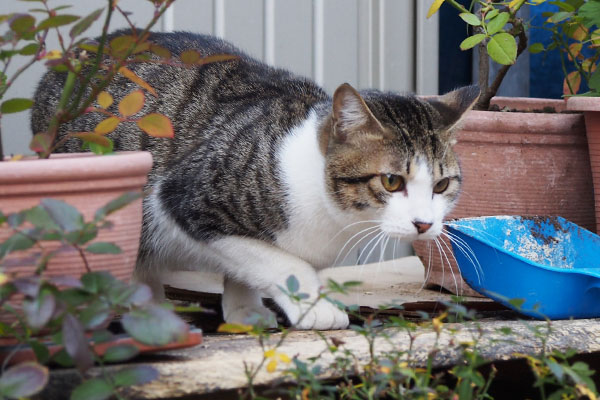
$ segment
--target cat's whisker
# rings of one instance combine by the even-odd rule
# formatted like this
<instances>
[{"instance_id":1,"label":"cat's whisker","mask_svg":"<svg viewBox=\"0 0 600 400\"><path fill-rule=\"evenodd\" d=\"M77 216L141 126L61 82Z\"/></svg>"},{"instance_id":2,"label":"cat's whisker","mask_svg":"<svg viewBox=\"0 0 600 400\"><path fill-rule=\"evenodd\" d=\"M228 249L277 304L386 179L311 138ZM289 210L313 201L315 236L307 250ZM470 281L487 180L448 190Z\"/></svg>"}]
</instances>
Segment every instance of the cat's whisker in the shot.
<instances>
[{"instance_id":1,"label":"cat's whisker","mask_svg":"<svg viewBox=\"0 0 600 400\"><path fill-rule=\"evenodd\" d=\"M361 264L365 264L379 243L385 236L385 232L381 231L365 245L363 249L359 252L358 259ZM370 247L370 250L366 257L363 260L362 256L367 249L369 249ZM373 244L371 243L376 242Z\"/></svg>"},{"instance_id":2,"label":"cat's whisker","mask_svg":"<svg viewBox=\"0 0 600 400\"><path fill-rule=\"evenodd\" d=\"M346 230L352 227L357 225L367 223L380 224L384 221L380 220L363 220L361 221L355 222L347 225L344 227L328 241L328 245Z\"/></svg>"},{"instance_id":3,"label":"cat's whisker","mask_svg":"<svg viewBox=\"0 0 600 400\"><path fill-rule=\"evenodd\" d=\"M426 282L430 279L431 275L432 267L432 255L433 255L432 251L431 240L427 240L427 249L428 255L427 260L428 258L428 264L426 267L425 277L420 289L419 292L425 288L425 286Z\"/></svg>"},{"instance_id":4,"label":"cat's whisker","mask_svg":"<svg viewBox=\"0 0 600 400\"><path fill-rule=\"evenodd\" d=\"M448 243L441 238L438 238L439 241L447 251L445 255L448 261L450 270L454 279L456 285L457 280L455 274L453 267L452 269L452 264L448 258L447 256L448 252L451 255L457 265L457 261L454 255L454 253L452 249L448 244ZM460 279L460 292L459 291L458 287L456 287L457 292L462 294L463 288L463 281L464 280ZM460 277L460 269L459 272L459 279Z\"/></svg>"},{"instance_id":5,"label":"cat's whisker","mask_svg":"<svg viewBox=\"0 0 600 400\"><path fill-rule=\"evenodd\" d=\"M453 243L454 243L459 250L464 254L473 266L477 275L478 282L481 283L481 279L484 274L483 269L476 255L469 245L461 238L450 232L444 232L445 236Z\"/></svg>"},{"instance_id":6,"label":"cat's whisker","mask_svg":"<svg viewBox=\"0 0 600 400\"><path fill-rule=\"evenodd\" d=\"M380 230L380 226L372 226L374 227L369 227L362 230L358 232L348 239L339 251L337 256L332 265L337 265L340 257L344 251L347 246L358 236L364 234L364 236L357 240L347 251L345 257L341 261L343 262L357 245L366 238Z\"/></svg>"},{"instance_id":7,"label":"cat's whisker","mask_svg":"<svg viewBox=\"0 0 600 400\"><path fill-rule=\"evenodd\" d=\"M440 243L440 239L439 238L435 238L434 240L442 258L446 260L449 269L454 282L456 292L457 291L458 293L458 284L453 270L449 259L446 253L446 252ZM445 276L445 271L443 268L442 282L444 282ZM442 263L442 269L443 267L443 261Z\"/></svg>"}]
</instances>

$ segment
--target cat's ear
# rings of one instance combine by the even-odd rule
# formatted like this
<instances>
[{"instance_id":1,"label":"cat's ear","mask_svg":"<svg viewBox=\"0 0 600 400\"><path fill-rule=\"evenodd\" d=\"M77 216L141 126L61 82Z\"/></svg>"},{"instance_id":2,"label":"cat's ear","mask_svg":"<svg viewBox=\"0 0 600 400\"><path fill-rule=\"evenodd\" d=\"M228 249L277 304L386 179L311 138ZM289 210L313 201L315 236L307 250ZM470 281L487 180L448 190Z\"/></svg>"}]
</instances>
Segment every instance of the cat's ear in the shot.
<instances>
[{"instance_id":1,"label":"cat's ear","mask_svg":"<svg viewBox=\"0 0 600 400\"><path fill-rule=\"evenodd\" d=\"M361 96L350 84L344 83L337 88L333 96L333 106L332 117L334 136L338 141L345 141L348 136L357 131L373 131L382 130L381 124L374 116Z\"/></svg>"},{"instance_id":2,"label":"cat's ear","mask_svg":"<svg viewBox=\"0 0 600 400\"><path fill-rule=\"evenodd\" d=\"M477 84L460 88L441 96L437 96L426 99L438 112L441 118L439 128L446 130L452 130L466 112L471 109L478 99L480 95L480 90Z\"/></svg>"}]
</instances>

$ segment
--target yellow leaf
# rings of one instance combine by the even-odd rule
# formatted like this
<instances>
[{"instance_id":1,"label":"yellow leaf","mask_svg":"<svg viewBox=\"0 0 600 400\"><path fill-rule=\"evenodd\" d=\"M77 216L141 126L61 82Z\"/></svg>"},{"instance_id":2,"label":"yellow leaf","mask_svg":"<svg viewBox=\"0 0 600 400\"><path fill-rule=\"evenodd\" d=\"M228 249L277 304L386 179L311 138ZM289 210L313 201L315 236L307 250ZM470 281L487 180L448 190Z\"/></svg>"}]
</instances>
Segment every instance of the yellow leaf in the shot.
<instances>
[{"instance_id":1,"label":"yellow leaf","mask_svg":"<svg viewBox=\"0 0 600 400\"><path fill-rule=\"evenodd\" d=\"M196 62L198 63L196 64L202 65L217 62L221 62L233 60L239 58L239 56L227 54L216 54L202 58Z\"/></svg>"},{"instance_id":2,"label":"yellow leaf","mask_svg":"<svg viewBox=\"0 0 600 400\"><path fill-rule=\"evenodd\" d=\"M509 8L513 11L517 10L522 6L525 1L526 0L512 0L509 4Z\"/></svg>"},{"instance_id":3,"label":"yellow leaf","mask_svg":"<svg viewBox=\"0 0 600 400\"><path fill-rule=\"evenodd\" d=\"M586 37L588 33L588 31L586 27L580 24L571 34L572 38L579 41L583 41Z\"/></svg>"},{"instance_id":4,"label":"yellow leaf","mask_svg":"<svg viewBox=\"0 0 600 400\"><path fill-rule=\"evenodd\" d=\"M291 361L290 357L287 354L283 353L278 353L278 356L279 360L285 363L290 363Z\"/></svg>"},{"instance_id":5,"label":"yellow leaf","mask_svg":"<svg viewBox=\"0 0 600 400\"><path fill-rule=\"evenodd\" d=\"M5 274L4 273L0 273L0 285L2 285L8 282L9 281L9 277Z\"/></svg>"},{"instance_id":6,"label":"yellow leaf","mask_svg":"<svg viewBox=\"0 0 600 400\"><path fill-rule=\"evenodd\" d=\"M131 81L135 83L149 92L156 97L158 97L156 91L146 82L132 71L125 67L121 67L119 70L119 73Z\"/></svg>"},{"instance_id":7,"label":"yellow leaf","mask_svg":"<svg viewBox=\"0 0 600 400\"><path fill-rule=\"evenodd\" d=\"M426 18L429 18L437 12L441 6L443 4L444 0L434 0L428 11Z\"/></svg>"},{"instance_id":8,"label":"yellow leaf","mask_svg":"<svg viewBox=\"0 0 600 400\"><path fill-rule=\"evenodd\" d=\"M101 135L102 134L87 132L82 132L80 133L76 133L71 135L78 138L86 142L89 142L100 145L104 147L110 147L111 145L111 141L107 138L106 137Z\"/></svg>"},{"instance_id":9,"label":"yellow leaf","mask_svg":"<svg viewBox=\"0 0 600 400\"><path fill-rule=\"evenodd\" d=\"M187 65L192 65L197 63L201 58L201 56L199 52L195 50L186 50L180 54L180 58L183 63Z\"/></svg>"},{"instance_id":10,"label":"yellow leaf","mask_svg":"<svg viewBox=\"0 0 600 400\"><path fill-rule=\"evenodd\" d=\"M246 333L252 331L253 327L250 325L237 324L229 323L224 323L219 326L217 331L219 332L226 333Z\"/></svg>"},{"instance_id":11,"label":"yellow leaf","mask_svg":"<svg viewBox=\"0 0 600 400\"><path fill-rule=\"evenodd\" d=\"M47 52L45 56L42 58L50 60L58 59L62 58L62 52L59 50L52 50L48 52Z\"/></svg>"},{"instance_id":12,"label":"yellow leaf","mask_svg":"<svg viewBox=\"0 0 600 400\"><path fill-rule=\"evenodd\" d=\"M271 373L275 371L277 367L277 361L274 359L273 359L267 364L266 369L267 371Z\"/></svg>"},{"instance_id":13,"label":"yellow leaf","mask_svg":"<svg viewBox=\"0 0 600 400\"><path fill-rule=\"evenodd\" d=\"M97 101L99 105L102 109L106 109L111 106L113 102L113 98L107 91L103 91L98 94Z\"/></svg>"},{"instance_id":14,"label":"yellow leaf","mask_svg":"<svg viewBox=\"0 0 600 400\"><path fill-rule=\"evenodd\" d=\"M24 155L22 154L18 154L13 156L8 160L11 161L19 161L24 158Z\"/></svg>"},{"instance_id":15,"label":"yellow leaf","mask_svg":"<svg viewBox=\"0 0 600 400\"><path fill-rule=\"evenodd\" d=\"M579 90L581 82L581 77L578 71L574 71L566 75L568 76L564 79L563 86L563 94L568 95L576 94Z\"/></svg>"},{"instance_id":16,"label":"yellow leaf","mask_svg":"<svg viewBox=\"0 0 600 400\"><path fill-rule=\"evenodd\" d=\"M139 112L144 106L145 98L143 91L137 90L132 92L126 96L120 101L119 106L119 111L122 116L127 117L131 116Z\"/></svg>"},{"instance_id":17,"label":"yellow leaf","mask_svg":"<svg viewBox=\"0 0 600 400\"><path fill-rule=\"evenodd\" d=\"M155 44L151 44L150 49L151 52L155 54L162 59L163 59L167 60L171 58L171 52L167 49L161 46Z\"/></svg>"},{"instance_id":18,"label":"yellow leaf","mask_svg":"<svg viewBox=\"0 0 600 400\"><path fill-rule=\"evenodd\" d=\"M113 116L107 118L102 121L95 127L94 132L101 135L106 134L107 134L114 131L117 127L121 121L118 117Z\"/></svg>"},{"instance_id":19,"label":"yellow leaf","mask_svg":"<svg viewBox=\"0 0 600 400\"><path fill-rule=\"evenodd\" d=\"M165 137L172 138L174 135L173 127L169 118L161 114L155 113L151 113L141 118L137 123L140 128L145 132L151 136L156 137Z\"/></svg>"},{"instance_id":20,"label":"yellow leaf","mask_svg":"<svg viewBox=\"0 0 600 400\"><path fill-rule=\"evenodd\" d=\"M309 400L310 388L307 387L303 389L301 393L301 400Z\"/></svg>"},{"instance_id":21,"label":"yellow leaf","mask_svg":"<svg viewBox=\"0 0 600 400\"><path fill-rule=\"evenodd\" d=\"M573 43L568 47L569 49L568 54L568 58L571 62L573 60L573 56L575 58L577 58L581 51L582 47L582 43Z\"/></svg>"},{"instance_id":22,"label":"yellow leaf","mask_svg":"<svg viewBox=\"0 0 600 400\"><path fill-rule=\"evenodd\" d=\"M271 349L264 352L264 357L267 358L271 358L275 356L276 352L274 349Z\"/></svg>"}]
</instances>

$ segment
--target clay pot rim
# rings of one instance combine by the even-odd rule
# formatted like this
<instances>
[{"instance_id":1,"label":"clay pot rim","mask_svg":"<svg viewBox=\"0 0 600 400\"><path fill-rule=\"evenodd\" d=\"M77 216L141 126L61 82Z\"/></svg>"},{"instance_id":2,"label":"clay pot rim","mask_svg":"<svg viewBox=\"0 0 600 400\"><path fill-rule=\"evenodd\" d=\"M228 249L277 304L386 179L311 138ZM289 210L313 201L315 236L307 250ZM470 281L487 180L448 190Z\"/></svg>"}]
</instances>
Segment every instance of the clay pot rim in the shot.
<instances>
[{"instance_id":1,"label":"clay pot rim","mask_svg":"<svg viewBox=\"0 0 600 400\"><path fill-rule=\"evenodd\" d=\"M150 153L145 151L130 151L126 152L119 152L112 155L97 155L89 152L85 153L52 154L50 159L40 159L34 156L28 157L24 160L0 162L0 184L14 183L37 182L54 182L68 180L82 180L121 177L145 174L149 171L152 165L152 157Z\"/></svg>"},{"instance_id":2,"label":"clay pot rim","mask_svg":"<svg viewBox=\"0 0 600 400\"><path fill-rule=\"evenodd\" d=\"M573 111L580 111L584 112L589 111L600 111L600 97L580 96L576 96L572 97L568 97L566 101L567 105L567 109Z\"/></svg>"}]
</instances>

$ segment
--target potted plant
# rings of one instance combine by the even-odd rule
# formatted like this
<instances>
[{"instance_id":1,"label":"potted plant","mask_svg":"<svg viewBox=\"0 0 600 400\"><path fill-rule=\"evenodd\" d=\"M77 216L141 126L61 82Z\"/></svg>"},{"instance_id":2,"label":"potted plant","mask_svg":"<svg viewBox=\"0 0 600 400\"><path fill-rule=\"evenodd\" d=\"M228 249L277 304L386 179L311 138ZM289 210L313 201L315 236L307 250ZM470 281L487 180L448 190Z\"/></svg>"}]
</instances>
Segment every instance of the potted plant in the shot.
<instances>
[{"instance_id":1,"label":"potted plant","mask_svg":"<svg viewBox=\"0 0 600 400\"><path fill-rule=\"evenodd\" d=\"M600 96L600 71L597 67L600 56L600 13L600 3L596 1L573 1L557 3L558 11L546 14L547 19L542 28L550 32L551 42L546 48L541 44L535 44L535 51L558 51L564 76L563 89L564 94L567 99L567 110L583 112L586 128L595 197L596 232L600 232ZM583 82L588 91L581 94Z\"/></svg>"},{"instance_id":2,"label":"potted plant","mask_svg":"<svg viewBox=\"0 0 600 400\"><path fill-rule=\"evenodd\" d=\"M563 100L494 98L495 92L510 66L527 47L526 24L517 16L517 11L528 3L522 0L514 0L509 2L475 1L476 9L469 10L452 0L435 0L430 10L430 16L445 3L457 9L460 17L472 28L472 34L461 43L462 50L479 46L479 73L482 96L475 109L467 114L456 133L457 141L455 149L461 160L463 175L463 192L455 209L448 218L457 218L488 215L560 215L588 229L594 230L593 191L583 116L579 114L553 113L540 112L550 106L557 112L565 108ZM415 243L415 249L426 265L426 284L441 286L455 293L473 293L461 289L468 287L459 278L459 272L453 258L449 241L440 239L439 248L428 243ZM497 62L503 65L492 83L488 86L486 77L490 62ZM490 103L497 110L492 112L487 108ZM544 1L532 1L533 6Z\"/></svg>"},{"instance_id":3,"label":"potted plant","mask_svg":"<svg viewBox=\"0 0 600 400\"><path fill-rule=\"evenodd\" d=\"M48 370L41 365L51 360L61 363L70 362L78 368L84 381L73 393L71 398L107 398L123 386L142 383L156 376L156 372L148 367L131 368L112 376L91 377L87 373L93 364L127 360L139 352L139 343L148 346L162 345L188 337L188 326L169 309L152 304L149 287L125 283L130 277L135 263L141 227L141 196L151 164L150 153L112 154L112 142L105 136L123 121L135 122L142 131L157 137L173 137L173 131L169 119L159 114L138 115L147 94L158 95L150 86L127 68L129 62L149 62L149 52L170 63L170 54L147 41L149 31L174 0L149 0L155 7L153 18L144 29L136 29L116 1L106 0L107 5L83 17L67 14L65 6L51 8L47 0L31 0L39 7L29 13L0 15L0 25L6 29L0 40L0 60L5 67L0 74L0 115L28 109L33 103L28 99L4 99L7 90L24 71L36 62L44 62L51 68L64 71L67 76L59 105L53 114L47 132L35 132L30 146L40 159L5 158L0 147L0 332L16 341L17 347L0 349L3 365L25 360L21 347L28 345L29 357L38 360L19 364L4 371L0 379L0 398L28 397L38 392L48 381ZM92 132L73 132L60 139L56 136L60 125L88 112L107 114ZM114 100L103 90L118 73L140 86L119 102L117 115L107 110ZM107 155L99 156L90 153L59 155L52 154L61 140L79 138L84 148ZM137 341L136 345L116 343L107 326L116 314L121 315L122 328ZM131 25L131 33L107 40L111 20L114 13L120 13ZM103 15L104 19L101 38L91 42L83 36L89 27ZM200 55L191 51L176 62L184 66L193 66L204 62ZM50 32L58 35L61 50L50 51L44 46ZM7 75L7 66L18 57L26 58L12 75ZM45 339L49 334L54 345Z\"/></svg>"}]
</instances>

